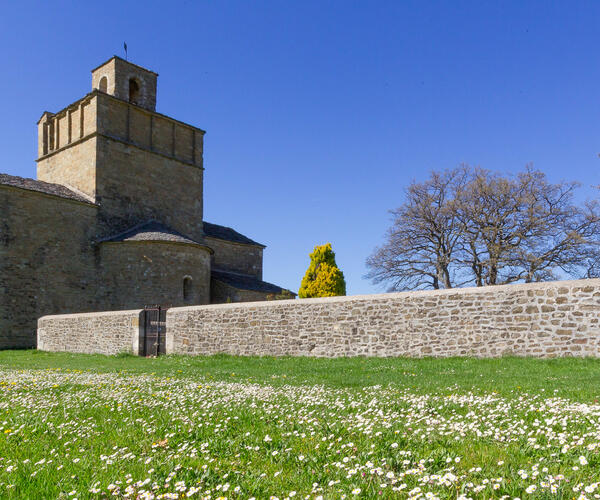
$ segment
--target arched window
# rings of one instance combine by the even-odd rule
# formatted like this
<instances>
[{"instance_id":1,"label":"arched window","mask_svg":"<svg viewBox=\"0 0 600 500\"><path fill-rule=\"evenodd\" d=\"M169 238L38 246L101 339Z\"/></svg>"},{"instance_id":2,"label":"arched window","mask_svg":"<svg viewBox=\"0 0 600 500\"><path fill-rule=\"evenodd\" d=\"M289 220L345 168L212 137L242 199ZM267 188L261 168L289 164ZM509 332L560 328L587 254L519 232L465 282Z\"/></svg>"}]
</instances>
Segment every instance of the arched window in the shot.
<instances>
[{"instance_id":1,"label":"arched window","mask_svg":"<svg viewBox=\"0 0 600 500\"><path fill-rule=\"evenodd\" d=\"M129 102L136 104L137 104L139 97L139 92L140 88L138 82L133 78L129 80Z\"/></svg>"},{"instance_id":2,"label":"arched window","mask_svg":"<svg viewBox=\"0 0 600 500\"><path fill-rule=\"evenodd\" d=\"M191 302L193 299L193 281L191 277L189 276L185 276L183 282L183 296L184 302Z\"/></svg>"},{"instance_id":3,"label":"arched window","mask_svg":"<svg viewBox=\"0 0 600 500\"><path fill-rule=\"evenodd\" d=\"M108 85L108 80L106 76L104 76L100 79L99 84L99 90L102 92L107 93Z\"/></svg>"}]
</instances>

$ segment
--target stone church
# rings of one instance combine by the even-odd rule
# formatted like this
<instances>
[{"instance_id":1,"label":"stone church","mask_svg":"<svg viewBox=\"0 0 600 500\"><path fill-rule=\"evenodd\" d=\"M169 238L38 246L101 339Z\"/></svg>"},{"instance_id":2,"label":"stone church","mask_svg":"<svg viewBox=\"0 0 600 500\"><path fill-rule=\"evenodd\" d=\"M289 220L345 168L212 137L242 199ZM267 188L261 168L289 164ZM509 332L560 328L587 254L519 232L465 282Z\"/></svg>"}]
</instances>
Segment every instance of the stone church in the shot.
<instances>
[{"instance_id":1,"label":"stone church","mask_svg":"<svg viewBox=\"0 0 600 500\"><path fill-rule=\"evenodd\" d=\"M116 56L92 70L92 91L58 112L44 112L38 122L37 180L0 174L0 348L35 347L37 317L47 314L141 308L148 304L181 305L263 300L283 292L282 288L262 280L263 245L228 227L203 221L203 130L156 112L157 74Z\"/></svg>"}]
</instances>

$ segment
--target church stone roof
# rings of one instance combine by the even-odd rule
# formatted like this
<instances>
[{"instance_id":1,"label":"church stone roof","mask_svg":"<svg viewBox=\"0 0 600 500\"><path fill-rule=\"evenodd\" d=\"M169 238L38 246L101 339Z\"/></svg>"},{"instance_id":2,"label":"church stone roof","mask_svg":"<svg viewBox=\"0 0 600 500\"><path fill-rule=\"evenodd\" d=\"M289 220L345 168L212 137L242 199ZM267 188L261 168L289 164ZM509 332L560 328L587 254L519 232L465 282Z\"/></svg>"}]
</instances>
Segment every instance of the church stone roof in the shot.
<instances>
[{"instance_id":1,"label":"church stone roof","mask_svg":"<svg viewBox=\"0 0 600 500\"><path fill-rule=\"evenodd\" d=\"M97 66L93 69L91 71L92 73L96 71L98 69L104 66L114 59L117 59L125 63L130 66L133 66L147 72L154 74L154 75L159 76L158 73L155 72L149 69L133 63L116 55L114 55L101 64Z\"/></svg>"},{"instance_id":2,"label":"church stone roof","mask_svg":"<svg viewBox=\"0 0 600 500\"><path fill-rule=\"evenodd\" d=\"M203 222L203 227L205 235L208 237L239 243L259 246L266 249L266 246L251 239L245 236L231 228L207 222Z\"/></svg>"},{"instance_id":3,"label":"church stone roof","mask_svg":"<svg viewBox=\"0 0 600 500\"><path fill-rule=\"evenodd\" d=\"M0 185L4 185L37 192L94 205L94 203L84 196L60 184L48 183L43 181L0 173Z\"/></svg>"},{"instance_id":4,"label":"church stone roof","mask_svg":"<svg viewBox=\"0 0 600 500\"><path fill-rule=\"evenodd\" d=\"M151 220L135 226L123 232L99 240L99 242L114 242L137 241L163 241L167 242L191 244L205 246L203 243L194 240L180 233L157 221Z\"/></svg>"},{"instance_id":5,"label":"church stone roof","mask_svg":"<svg viewBox=\"0 0 600 500\"><path fill-rule=\"evenodd\" d=\"M213 269L211 272L211 277L216 280L238 289L254 291L272 294L279 294L286 290L278 286L258 279L252 276L218 270ZM292 292L290 292L293 296L297 295Z\"/></svg>"}]
</instances>

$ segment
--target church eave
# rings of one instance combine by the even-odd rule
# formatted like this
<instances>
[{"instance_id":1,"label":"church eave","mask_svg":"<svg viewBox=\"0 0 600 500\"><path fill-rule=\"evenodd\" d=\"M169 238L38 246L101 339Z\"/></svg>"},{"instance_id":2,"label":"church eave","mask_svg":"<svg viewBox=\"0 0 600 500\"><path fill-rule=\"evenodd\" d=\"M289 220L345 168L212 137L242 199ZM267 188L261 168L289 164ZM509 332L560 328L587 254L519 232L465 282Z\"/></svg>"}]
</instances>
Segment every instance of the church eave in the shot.
<instances>
[{"instance_id":1,"label":"church eave","mask_svg":"<svg viewBox=\"0 0 600 500\"><path fill-rule=\"evenodd\" d=\"M267 246L257 242L242 234L230 227L208 222L209 221L203 221L203 225L205 237L234 244L259 247L263 249Z\"/></svg>"},{"instance_id":2,"label":"church eave","mask_svg":"<svg viewBox=\"0 0 600 500\"><path fill-rule=\"evenodd\" d=\"M83 195L75 192L65 186L58 184L48 183L43 181L0 173L0 188L4 188L17 190L21 190L46 196L48 196L72 202L84 204L98 208L99 205L88 199Z\"/></svg>"}]
</instances>

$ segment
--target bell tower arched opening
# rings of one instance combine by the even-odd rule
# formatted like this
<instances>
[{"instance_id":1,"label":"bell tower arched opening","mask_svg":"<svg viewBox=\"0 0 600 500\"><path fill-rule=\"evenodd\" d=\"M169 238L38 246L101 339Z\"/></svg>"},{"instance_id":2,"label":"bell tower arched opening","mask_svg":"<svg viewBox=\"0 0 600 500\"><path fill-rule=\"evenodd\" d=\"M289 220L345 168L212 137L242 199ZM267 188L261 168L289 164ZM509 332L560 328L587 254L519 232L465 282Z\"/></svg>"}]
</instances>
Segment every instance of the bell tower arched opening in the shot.
<instances>
[{"instance_id":1,"label":"bell tower arched opening","mask_svg":"<svg viewBox=\"0 0 600 500\"><path fill-rule=\"evenodd\" d=\"M129 81L129 102L136 104L139 102L140 94L140 86L136 79L132 78Z\"/></svg>"},{"instance_id":2,"label":"bell tower arched opening","mask_svg":"<svg viewBox=\"0 0 600 500\"><path fill-rule=\"evenodd\" d=\"M102 92L107 93L108 89L108 78L105 76L104 76L100 79L98 89Z\"/></svg>"}]
</instances>

